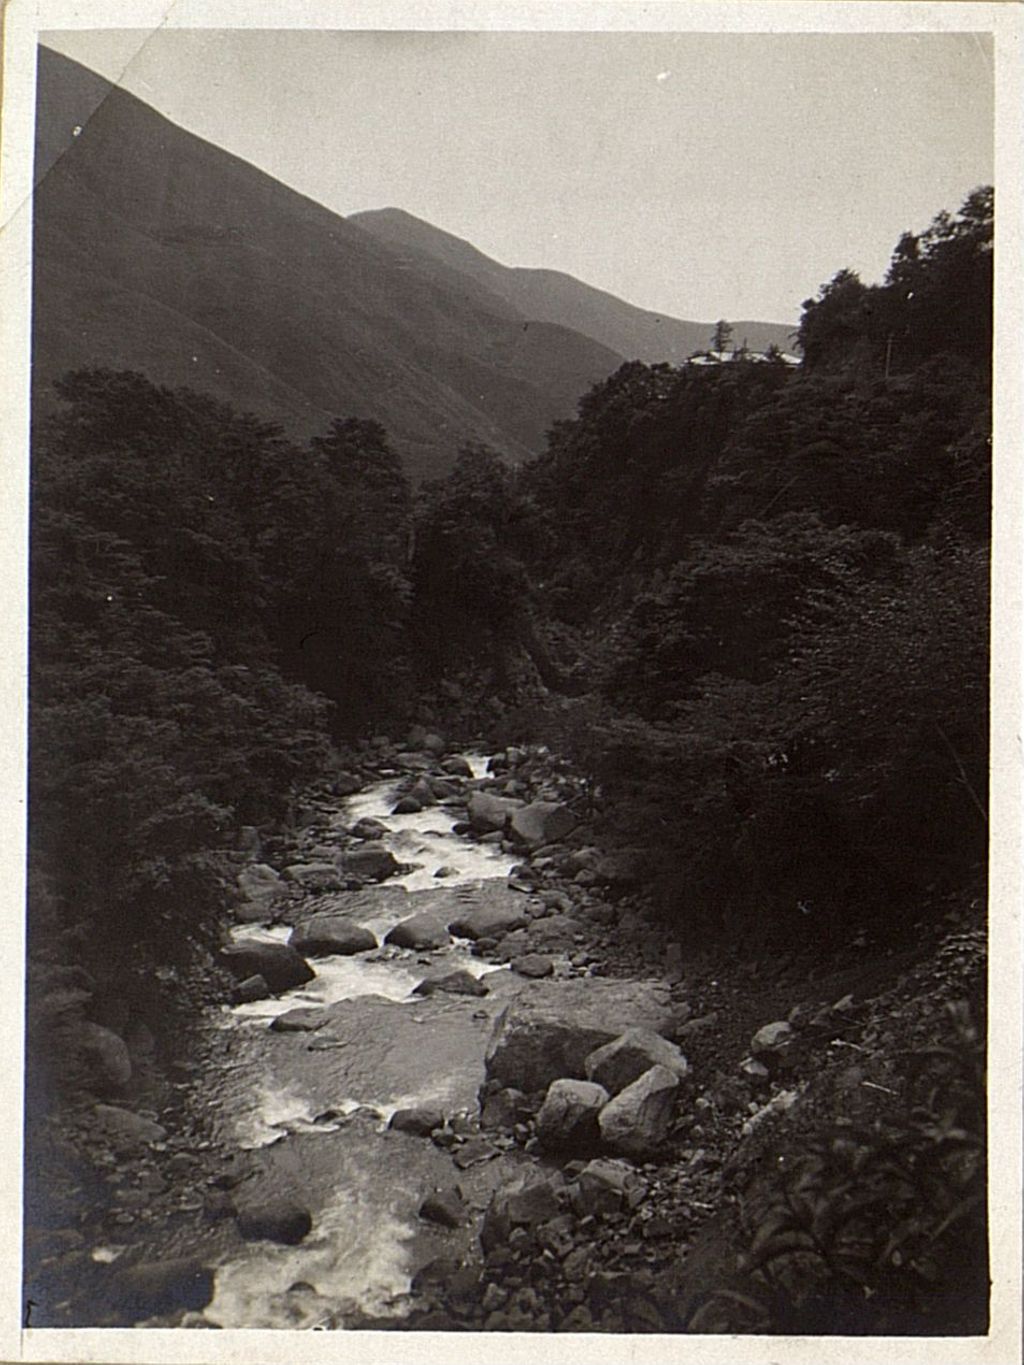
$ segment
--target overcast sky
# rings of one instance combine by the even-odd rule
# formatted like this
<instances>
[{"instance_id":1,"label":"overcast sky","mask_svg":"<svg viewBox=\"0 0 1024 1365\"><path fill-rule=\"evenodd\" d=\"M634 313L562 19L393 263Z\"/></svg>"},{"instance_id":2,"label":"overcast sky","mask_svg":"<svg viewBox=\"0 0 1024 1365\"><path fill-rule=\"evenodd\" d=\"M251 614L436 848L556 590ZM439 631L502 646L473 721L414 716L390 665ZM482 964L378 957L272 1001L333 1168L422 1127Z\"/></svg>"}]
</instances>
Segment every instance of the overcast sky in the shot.
<instances>
[{"instance_id":1,"label":"overcast sky","mask_svg":"<svg viewBox=\"0 0 1024 1365\"><path fill-rule=\"evenodd\" d=\"M561 269L647 308L693 319L797 320L801 302L842 267L858 269L867 282L881 278L900 232L923 229L940 208L955 210L974 186L992 181L992 57L988 39L974 35L402 33L164 30L154 33L108 31L43 34L42 41L116 81L172 119L341 213L396 205L466 239L505 264Z\"/></svg>"}]
</instances>

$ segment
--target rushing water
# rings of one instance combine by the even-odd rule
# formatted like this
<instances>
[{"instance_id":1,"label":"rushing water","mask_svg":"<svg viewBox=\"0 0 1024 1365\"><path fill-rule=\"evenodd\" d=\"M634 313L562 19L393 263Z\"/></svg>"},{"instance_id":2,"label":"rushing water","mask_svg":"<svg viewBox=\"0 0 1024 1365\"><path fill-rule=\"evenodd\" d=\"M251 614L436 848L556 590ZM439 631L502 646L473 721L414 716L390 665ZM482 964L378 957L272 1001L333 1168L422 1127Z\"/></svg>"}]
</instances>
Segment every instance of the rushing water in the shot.
<instances>
[{"instance_id":1,"label":"rushing water","mask_svg":"<svg viewBox=\"0 0 1024 1365\"><path fill-rule=\"evenodd\" d=\"M491 1027L513 984L509 973L473 958L465 941L429 953L380 948L355 956L315 958L316 979L279 998L226 1008L220 1020L227 1064L213 1104L222 1136L255 1156L263 1189L292 1196L313 1212L314 1230L295 1248L260 1242L234 1247L217 1270L215 1294L205 1316L224 1327L340 1327L347 1311L402 1314L416 1265L459 1242L459 1234L440 1234L417 1219L418 1204L430 1189L452 1184L457 1173L464 1188L487 1189L487 1172L456 1173L448 1155L424 1139L386 1129L396 1108L430 1104L449 1112L472 1112L483 1073L482 1058ZM399 779L379 782L345 802L334 821L340 829L368 816L389 826L383 844L412 869L375 893L362 893L352 918L382 938L395 923L422 908L423 892L445 908L492 879L501 885L514 861L498 845L474 844L451 831L461 809L441 805L408 815L392 815ZM415 985L440 966L492 977L487 997L414 996ZM275 1033L267 1026L274 1016L300 1006L330 1010L330 1023L316 1033ZM239 926L235 938L286 941L288 927ZM467 754L476 778L486 771L486 757Z\"/></svg>"}]
</instances>

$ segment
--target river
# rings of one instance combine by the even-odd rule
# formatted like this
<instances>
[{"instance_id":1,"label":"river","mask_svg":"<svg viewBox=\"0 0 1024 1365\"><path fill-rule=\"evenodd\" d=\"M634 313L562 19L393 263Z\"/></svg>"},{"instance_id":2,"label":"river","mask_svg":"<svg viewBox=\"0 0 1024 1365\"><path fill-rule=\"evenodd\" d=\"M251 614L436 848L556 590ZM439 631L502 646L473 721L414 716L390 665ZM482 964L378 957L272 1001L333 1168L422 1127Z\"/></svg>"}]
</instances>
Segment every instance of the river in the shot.
<instances>
[{"instance_id":1,"label":"river","mask_svg":"<svg viewBox=\"0 0 1024 1365\"><path fill-rule=\"evenodd\" d=\"M314 958L315 980L277 998L225 1008L216 1022L217 1083L210 1107L218 1138L249 1153L259 1186L271 1194L292 1196L312 1213L313 1229L298 1246L233 1242L217 1265L214 1297L204 1316L223 1327L341 1327L352 1312L399 1316L408 1311L410 1285L415 1271L441 1253L472 1254L472 1229L442 1231L423 1222L417 1212L426 1193L459 1183L470 1208L484 1208L493 1188L522 1155L492 1149L465 1170L454 1170L451 1154L425 1138L387 1129L396 1109L432 1105L450 1116L475 1114L486 1046L495 1018L513 992L529 984L471 954L468 942L455 940L445 949L422 953L385 946L355 956ZM353 897L352 920L371 929L381 943L391 926L424 908L480 903L500 888L516 860L496 844L476 843L452 831L460 806L435 806L412 814L392 815L400 779L396 774L341 803L332 821L342 829L367 816L388 825L384 846L415 869ZM441 964L487 979L487 996L414 995L415 986ZM275 1016L300 1006L331 1010L330 1025L312 1033L274 1032L269 1026ZM236 939L287 940L288 926L242 926L233 931ZM486 772L487 756L466 754L476 779ZM443 883L434 874L447 868Z\"/></svg>"}]
</instances>

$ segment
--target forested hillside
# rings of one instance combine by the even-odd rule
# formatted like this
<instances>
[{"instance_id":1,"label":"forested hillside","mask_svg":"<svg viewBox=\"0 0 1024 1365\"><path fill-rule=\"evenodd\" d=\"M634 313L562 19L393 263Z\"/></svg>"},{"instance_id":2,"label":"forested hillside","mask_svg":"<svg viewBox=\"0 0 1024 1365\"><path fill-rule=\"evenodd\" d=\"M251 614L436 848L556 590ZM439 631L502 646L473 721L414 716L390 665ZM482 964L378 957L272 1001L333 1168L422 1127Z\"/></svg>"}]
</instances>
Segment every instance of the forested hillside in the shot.
<instances>
[{"instance_id":1,"label":"forested hillside","mask_svg":"<svg viewBox=\"0 0 1024 1365\"><path fill-rule=\"evenodd\" d=\"M844 269L802 306L803 366L744 356L706 367L627 364L580 398L575 418L555 424L542 454L517 470L480 444L463 447L449 476L414 493L386 430L342 412L309 442L184 388L168 389L137 373L79 369L59 380L54 411L33 436L30 999L30 1118L84 1083L95 1038L83 1025L113 1020L129 1000L170 1021L205 992L246 825L272 839L309 789L344 791L355 745L423 722L467 742L548 744L580 773L612 893L637 896L646 910L638 934L672 938L718 956L830 955L859 936L879 958L925 940L944 924L983 928L987 846L989 501L993 193L978 189L958 212L900 240L884 283L868 286Z\"/></svg>"}]
</instances>

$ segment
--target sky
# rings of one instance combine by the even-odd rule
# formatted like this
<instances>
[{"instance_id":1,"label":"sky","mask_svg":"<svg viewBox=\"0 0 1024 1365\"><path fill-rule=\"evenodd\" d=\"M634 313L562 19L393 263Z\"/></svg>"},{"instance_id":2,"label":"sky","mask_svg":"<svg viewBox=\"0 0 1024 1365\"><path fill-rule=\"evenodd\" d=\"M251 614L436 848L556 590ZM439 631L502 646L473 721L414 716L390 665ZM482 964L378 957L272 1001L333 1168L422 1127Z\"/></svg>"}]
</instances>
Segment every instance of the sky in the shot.
<instances>
[{"instance_id":1,"label":"sky","mask_svg":"<svg viewBox=\"0 0 1024 1365\"><path fill-rule=\"evenodd\" d=\"M881 279L900 233L923 230L940 209L956 210L973 187L993 181L992 50L987 36L972 34L876 34L343 32L194 30L44 32L40 40L123 86L166 116L342 214L388 206L400 207L469 241L504 264L561 269L643 307L690 319L798 320L801 303L841 268L856 269L867 283Z\"/></svg>"}]
</instances>

